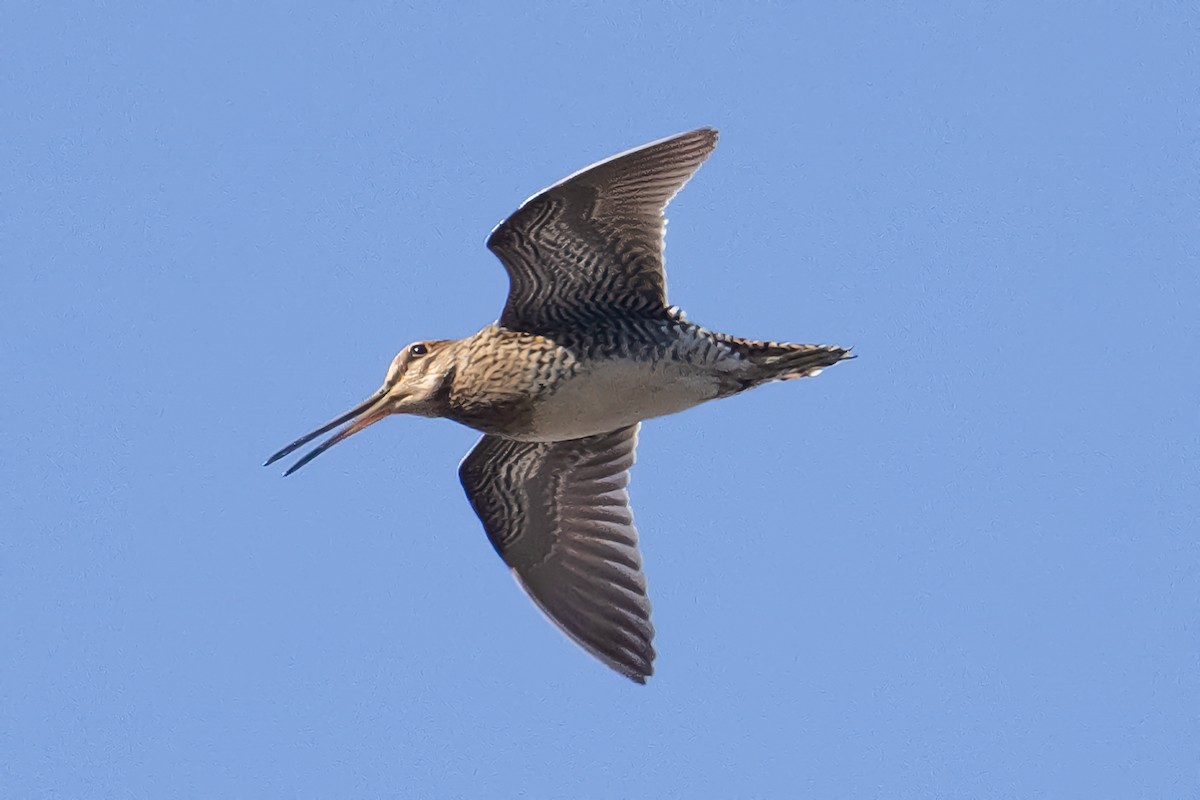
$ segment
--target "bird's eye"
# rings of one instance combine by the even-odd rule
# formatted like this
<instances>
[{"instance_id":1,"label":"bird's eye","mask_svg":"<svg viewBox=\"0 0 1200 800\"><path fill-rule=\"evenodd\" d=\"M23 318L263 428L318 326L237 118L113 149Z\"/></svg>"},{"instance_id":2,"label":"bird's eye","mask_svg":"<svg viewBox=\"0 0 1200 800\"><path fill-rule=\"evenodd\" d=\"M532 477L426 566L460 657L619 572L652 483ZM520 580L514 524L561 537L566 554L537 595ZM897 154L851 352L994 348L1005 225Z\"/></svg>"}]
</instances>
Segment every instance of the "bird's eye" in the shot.
<instances>
[{"instance_id":1,"label":"bird's eye","mask_svg":"<svg viewBox=\"0 0 1200 800\"><path fill-rule=\"evenodd\" d=\"M409 351L409 355L412 357L420 357L426 355L428 351L426 345L423 343L417 343L410 346Z\"/></svg>"}]
</instances>

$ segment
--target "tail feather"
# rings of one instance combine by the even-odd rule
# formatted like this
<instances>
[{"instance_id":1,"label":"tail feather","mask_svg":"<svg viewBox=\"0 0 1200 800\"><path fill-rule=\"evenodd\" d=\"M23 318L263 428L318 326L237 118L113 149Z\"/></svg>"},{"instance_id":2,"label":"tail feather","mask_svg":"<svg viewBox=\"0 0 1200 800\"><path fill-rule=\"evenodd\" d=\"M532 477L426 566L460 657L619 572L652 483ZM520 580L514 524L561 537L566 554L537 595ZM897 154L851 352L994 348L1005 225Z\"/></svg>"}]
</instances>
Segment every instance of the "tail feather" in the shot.
<instances>
[{"instance_id":1,"label":"tail feather","mask_svg":"<svg viewBox=\"0 0 1200 800\"><path fill-rule=\"evenodd\" d=\"M817 345L787 345L785 351L755 359L762 367L773 374L767 380L788 380L807 377L814 377L824 369L846 359L854 357L848 350L837 346Z\"/></svg>"},{"instance_id":2,"label":"tail feather","mask_svg":"<svg viewBox=\"0 0 1200 800\"><path fill-rule=\"evenodd\" d=\"M750 384L754 385L774 381L779 381L816 376L824 369L844 360L855 357L848 348L826 345L783 343L751 340L726 336L724 341L752 365Z\"/></svg>"}]
</instances>

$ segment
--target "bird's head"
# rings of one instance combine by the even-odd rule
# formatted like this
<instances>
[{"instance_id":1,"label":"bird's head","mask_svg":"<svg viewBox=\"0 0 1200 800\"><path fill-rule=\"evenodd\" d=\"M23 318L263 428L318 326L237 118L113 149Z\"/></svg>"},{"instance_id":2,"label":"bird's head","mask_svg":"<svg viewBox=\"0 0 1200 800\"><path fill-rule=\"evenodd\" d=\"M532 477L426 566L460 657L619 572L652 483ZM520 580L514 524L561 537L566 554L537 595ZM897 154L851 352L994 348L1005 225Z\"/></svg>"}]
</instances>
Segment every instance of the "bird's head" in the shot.
<instances>
[{"instance_id":1,"label":"bird's head","mask_svg":"<svg viewBox=\"0 0 1200 800\"><path fill-rule=\"evenodd\" d=\"M337 433L304 456L285 473L289 475L331 447L391 414L413 414L425 416L440 416L444 411L446 387L453 372L452 340L418 341L401 350L390 364L383 385L366 400L338 417L293 442L272 456L264 465L270 465L339 425L348 424Z\"/></svg>"}]
</instances>

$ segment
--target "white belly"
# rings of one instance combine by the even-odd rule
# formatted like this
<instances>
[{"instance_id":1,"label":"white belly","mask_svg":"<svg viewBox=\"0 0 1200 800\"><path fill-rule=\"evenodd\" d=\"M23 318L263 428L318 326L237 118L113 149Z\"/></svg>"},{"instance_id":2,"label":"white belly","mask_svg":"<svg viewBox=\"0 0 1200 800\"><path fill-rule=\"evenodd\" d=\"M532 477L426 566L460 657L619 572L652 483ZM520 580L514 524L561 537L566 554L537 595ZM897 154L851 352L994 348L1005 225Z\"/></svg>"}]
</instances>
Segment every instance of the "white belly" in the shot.
<instances>
[{"instance_id":1,"label":"white belly","mask_svg":"<svg viewBox=\"0 0 1200 800\"><path fill-rule=\"evenodd\" d=\"M679 412L716 397L719 381L691 366L662 360L655 364L618 360L595 361L563 382L553 394L540 398L533 409L531 440L554 441L577 438L610 431L646 419Z\"/></svg>"}]
</instances>

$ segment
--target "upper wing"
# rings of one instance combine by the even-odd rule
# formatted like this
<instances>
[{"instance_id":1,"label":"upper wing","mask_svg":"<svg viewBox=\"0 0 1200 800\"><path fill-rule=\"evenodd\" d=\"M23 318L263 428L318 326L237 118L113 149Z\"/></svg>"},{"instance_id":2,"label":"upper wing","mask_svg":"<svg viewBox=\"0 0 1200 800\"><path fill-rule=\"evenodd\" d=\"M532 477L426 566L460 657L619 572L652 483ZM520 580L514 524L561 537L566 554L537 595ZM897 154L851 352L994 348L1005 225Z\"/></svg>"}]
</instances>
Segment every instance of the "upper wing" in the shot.
<instances>
[{"instance_id":1,"label":"upper wing","mask_svg":"<svg viewBox=\"0 0 1200 800\"><path fill-rule=\"evenodd\" d=\"M634 464L638 425L582 439L550 443L519 442L489 435L483 437L460 465L460 480L494 547L513 571L519 583L542 610L567 635L613 669L642 684L651 673L654 656L650 610L627 490L629 468Z\"/></svg>"},{"instance_id":2,"label":"upper wing","mask_svg":"<svg viewBox=\"0 0 1200 800\"><path fill-rule=\"evenodd\" d=\"M532 197L492 232L486 244L503 263L510 277L510 290L500 323L506 327L534 332L576 322L591 315L611 315L612 311L637 312L660 310L667 305L663 264L664 208L716 146L718 132L707 127L654 142L601 161L568 177Z\"/></svg>"}]
</instances>

